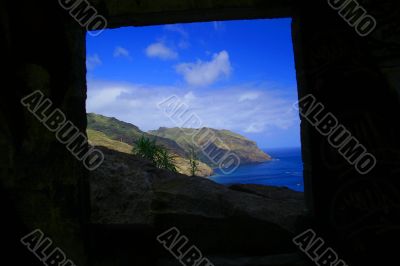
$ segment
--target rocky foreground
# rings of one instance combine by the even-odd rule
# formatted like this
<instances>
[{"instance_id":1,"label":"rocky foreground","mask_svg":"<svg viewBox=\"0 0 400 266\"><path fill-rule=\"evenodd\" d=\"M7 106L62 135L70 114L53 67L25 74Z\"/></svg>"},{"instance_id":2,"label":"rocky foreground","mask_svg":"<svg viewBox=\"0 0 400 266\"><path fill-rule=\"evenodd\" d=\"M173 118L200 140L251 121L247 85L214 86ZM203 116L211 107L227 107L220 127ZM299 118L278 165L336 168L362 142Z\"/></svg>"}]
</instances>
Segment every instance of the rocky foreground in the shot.
<instances>
[{"instance_id":1,"label":"rocky foreground","mask_svg":"<svg viewBox=\"0 0 400 266\"><path fill-rule=\"evenodd\" d=\"M296 252L291 240L297 224L305 212L303 194L286 189L252 185L238 185L226 187L204 178L171 173L154 167L151 163L137 157L105 148L101 148L105 155L105 162L91 174L92 224L102 229L98 232L120 228L138 230L134 238L141 238L143 242L152 247L157 247L162 250L151 258L161 265L175 265L173 261L169 261L170 255L163 253L162 248L155 240L156 235L171 227L176 227L184 234L205 254L210 254L217 260L226 261L221 265L287 265L285 264L256 264L262 261L275 260L269 256ZM282 255L285 260L297 260L297 256L289 255ZM236 264L239 260L231 254L240 254L240 258L248 263ZM140 264L148 259L144 254ZM123 245L135 245L131 242ZM113 238L118 233L113 232ZM292 261L289 265L296 265Z\"/></svg>"}]
</instances>

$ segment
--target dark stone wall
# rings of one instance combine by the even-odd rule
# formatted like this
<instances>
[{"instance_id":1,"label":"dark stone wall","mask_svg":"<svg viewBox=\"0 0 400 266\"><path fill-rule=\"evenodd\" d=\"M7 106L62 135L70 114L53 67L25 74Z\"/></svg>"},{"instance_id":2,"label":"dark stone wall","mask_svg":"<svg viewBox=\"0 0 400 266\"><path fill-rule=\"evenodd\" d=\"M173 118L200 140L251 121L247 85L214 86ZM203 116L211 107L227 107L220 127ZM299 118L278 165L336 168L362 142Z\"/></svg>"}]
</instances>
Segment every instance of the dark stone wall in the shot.
<instances>
[{"instance_id":1,"label":"dark stone wall","mask_svg":"<svg viewBox=\"0 0 400 266\"><path fill-rule=\"evenodd\" d=\"M87 222L88 212L88 197L87 174L80 162L75 159L66 148L57 141L54 134L49 132L20 102L21 98L39 89L54 102L54 106L62 109L68 118L84 132L86 127L85 101L86 97L85 56L85 31L60 8L57 1L2 1L0 6L1 14L1 42L4 46L1 50L2 80L2 90L0 116L0 202L2 209L2 243L8 246L8 250L18 250L20 255L8 253L4 255L19 265L31 265L39 261L19 242L21 237L38 228L66 253L67 257L74 261L77 265L86 265L86 253L84 249L86 239L84 227Z\"/></svg>"},{"instance_id":2,"label":"dark stone wall","mask_svg":"<svg viewBox=\"0 0 400 266\"><path fill-rule=\"evenodd\" d=\"M330 8L326 1L311 1L307 4L299 6L293 25L297 74L300 97L312 93L331 112L336 116L339 120L377 159L377 164L373 171L365 175L361 175L339 154L338 150L328 144L327 138L323 136L303 118L302 125L302 138L307 201L314 218L315 226L336 249L351 263L358 265L373 263L384 265L388 258L397 256L392 241L400 236L399 225L400 182L399 178L400 160L400 107L399 103L400 51L400 25L395 18L399 16L400 7L398 1L358 1L377 21L377 27L371 35L362 38L339 16L338 12Z\"/></svg>"},{"instance_id":3,"label":"dark stone wall","mask_svg":"<svg viewBox=\"0 0 400 266\"><path fill-rule=\"evenodd\" d=\"M108 18L108 26L111 28L132 25L149 25L164 24L182 22L190 22L224 20L264 18L271 18L288 17L292 15L294 3L299 2L298 0L201 0L154 0L150 1L144 0L138 0L134 1L128 0L93 0L92 2L100 12Z\"/></svg>"},{"instance_id":4,"label":"dark stone wall","mask_svg":"<svg viewBox=\"0 0 400 266\"><path fill-rule=\"evenodd\" d=\"M311 93L327 107L378 160L376 168L367 175L359 175L322 136L304 120L302 124L302 137L307 201L314 228L346 259L356 266L374 262L381 266L390 255L396 256L396 247L388 241L399 239L400 187L399 181L400 143L398 139L400 131L399 95L400 91L400 26L398 21L400 8L397 0L358 0L377 19L378 27L369 37L360 37L324 0L296 1L287 0L219 1L137 1L95 0L95 6L109 21L109 27L214 20L294 16L293 35L300 97ZM38 227L78 265L88 265L87 243L89 210L88 173L78 161L20 103L20 98L39 88L83 131L86 127L85 32L56 1L6 1L0 2L1 59L3 80L0 110L0 202L2 209L3 242L10 248L20 251L17 257L6 254L3 260L11 259L16 264L33 265L36 261L19 241L21 237ZM103 241L97 236L96 241Z\"/></svg>"}]
</instances>

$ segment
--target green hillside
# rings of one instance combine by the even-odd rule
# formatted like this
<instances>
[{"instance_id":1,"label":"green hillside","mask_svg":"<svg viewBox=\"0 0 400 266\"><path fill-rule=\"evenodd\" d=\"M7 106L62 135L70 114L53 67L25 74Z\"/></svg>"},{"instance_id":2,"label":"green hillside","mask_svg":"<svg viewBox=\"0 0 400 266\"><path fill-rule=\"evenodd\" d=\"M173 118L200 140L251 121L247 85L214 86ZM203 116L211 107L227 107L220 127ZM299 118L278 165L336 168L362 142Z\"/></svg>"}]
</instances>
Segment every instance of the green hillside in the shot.
<instances>
[{"instance_id":1,"label":"green hillside","mask_svg":"<svg viewBox=\"0 0 400 266\"><path fill-rule=\"evenodd\" d=\"M162 127L157 130L149 131L150 134L161 137L173 140L181 146L184 150L188 151L191 147L195 148L198 157L202 161L210 165L215 166L215 162L218 162L221 157L229 151L235 153L240 159L242 164L258 163L271 160L271 157L258 148L255 142L248 139L236 133L226 130L218 130L210 128L193 129L183 128L168 128Z\"/></svg>"},{"instance_id":2,"label":"green hillside","mask_svg":"<svg viewBox=\"0 0 400 266\"><path fill-rule=\"evenodd\" d=\"M197 157L205 165L202 165L204 172L209 172L210 167L217 167L222 157L229 152L236 154L240 159L240 164L245 164L258 163L270 160L271 157L258 148L255 142L250 140L243 136L228 130L218 130L210 128L193 129L183 128L166 128L162 127L157 130L146 132L140 130L137 126L114 118L92 113L87 114L89 139L94 142L96 141L102 145L117 150L130 153L136 141L143 135L147 138L156 140L156 143L164 147L170 152L179 156L180 165L184 165L192 148Z\"/></svg>"},{"instance_id":3,"label":"green hillside","mask_svg":"<svg viewBox=\"0 0 400 266\"><path fill-rule=\"evenodd\" d=\"M133 146L123 142L110 139L105 133L96 130L88 129L87 132L89 140L89 144L93 146L101 146L106 147L110 149L129 154L132 154ZM179 173L187 175L190 175L190 163L188 159L180 156L176 156L175 161L175 165ZM196 174L198 176L206 177L213 174L213 170L207 165L201 162L199 162L198 166L198 170Z\"/></svg>"},{"instance_id":4,"label":"green hillside","mask_svg":"<svg viewBox=\"0 0 400 266\"><path fill-rule=\"evenodd\" d=\"M88 126L86 128L102 132L111 139L127 143L127 144L132 145L142 136L144 136L151 139L155 139L157 144L163 146L169 150L180 156L186 157L186 152L173 140L157 136L151 135L147 133L142 131L136 126L130 123L124 122L112 117L108 117L92 113L88 113L87 116Z\"/></svg>"},{"instance_id":5,"label":"green hillside","mask_svg":"<svg viewBox=\"0 0 400 266\"><path fill-rule=\"evenodd\" d=\"M131 154L132 152L133 146L123 142L110 139L107 135L102 132L90 129L88 129L87 132L89 140L89 144L93 146L103 146L108 148L114 150L125 153Z\"/></svg>"}]
</instances>

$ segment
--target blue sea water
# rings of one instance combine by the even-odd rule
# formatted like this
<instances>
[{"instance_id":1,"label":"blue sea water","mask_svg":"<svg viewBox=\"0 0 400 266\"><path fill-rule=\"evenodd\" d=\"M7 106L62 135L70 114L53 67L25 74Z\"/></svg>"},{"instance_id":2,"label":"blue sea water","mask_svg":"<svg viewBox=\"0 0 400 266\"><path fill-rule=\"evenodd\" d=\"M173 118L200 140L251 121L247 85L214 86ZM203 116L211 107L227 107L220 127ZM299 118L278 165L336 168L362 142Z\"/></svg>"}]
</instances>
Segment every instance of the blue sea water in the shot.
<instances>
[{"instance_id":1,"label":"blue sea water","mask_svg":"<svg viewBox=\"0 0 400 266\"><path fill-rule=\"evenodd\" d=\"M301 148L282 148L278 149L273 149L263 150L268 154L272 156L272 160L264 163L239 166L233 173L226 175L222 173L219 169L214 169L215 175L211 176L210 179L218 183L227 185L232 184L257 184L282 187L287 187L293 190L304 192L303 171L303 166L301 154Z\"/></svg>"}]
</instances>

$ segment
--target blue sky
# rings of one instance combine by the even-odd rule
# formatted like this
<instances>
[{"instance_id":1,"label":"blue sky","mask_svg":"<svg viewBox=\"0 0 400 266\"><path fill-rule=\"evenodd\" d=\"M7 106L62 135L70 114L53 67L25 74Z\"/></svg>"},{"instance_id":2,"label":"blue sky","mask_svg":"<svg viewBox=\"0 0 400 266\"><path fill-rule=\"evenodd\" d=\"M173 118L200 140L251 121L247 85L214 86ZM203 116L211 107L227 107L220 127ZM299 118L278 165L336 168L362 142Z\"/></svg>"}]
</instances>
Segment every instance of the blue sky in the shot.
<instances>
[{"instance_id":1,"label":"blue sky","mask_svg":"<svg viewBox=\"0 0 400 266\"><path fill-rule=\"evenodd\" d=\"M274 20L249 20L182 24L142 27L127 27L105 31L96 37L87 35L87 68L88 90L87 111L115 117L121 120L135 124L145 131L162 127L176 127L183 126L175 119L170 119L163 109L159 107L162 102L173 96L183 103L188 113L195 115L201 123L195 124L220 129L229 129L256 141L261 148L300 147L299 115L291 106L297 101L297 91L290 23L291 19L276 19Z\"/></svg>"}]
</instances>

